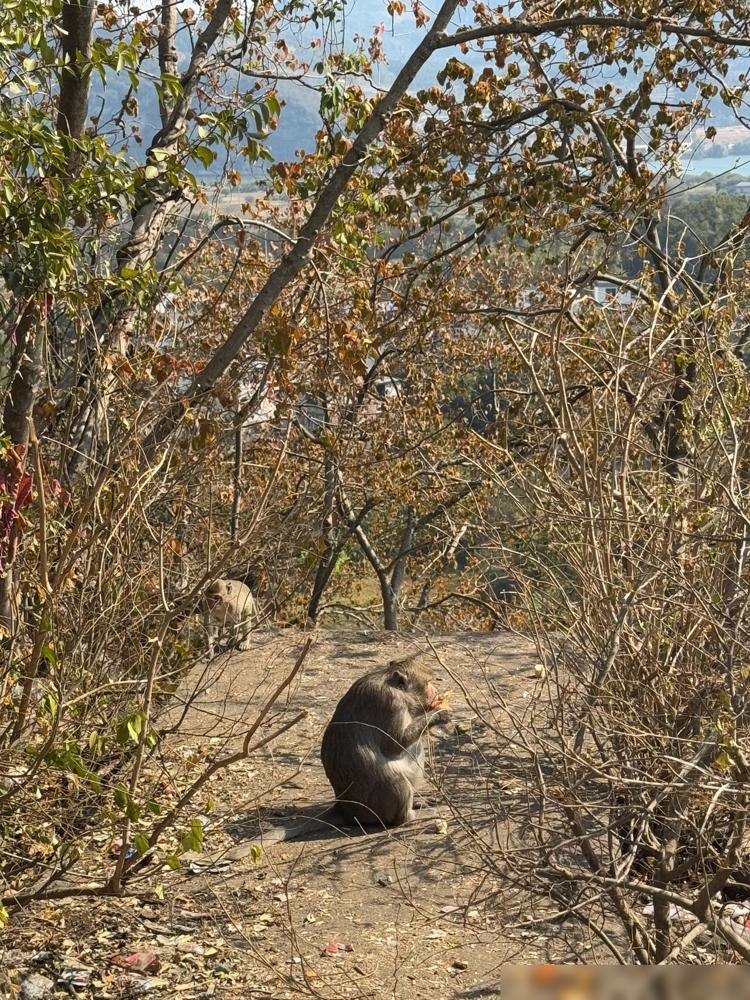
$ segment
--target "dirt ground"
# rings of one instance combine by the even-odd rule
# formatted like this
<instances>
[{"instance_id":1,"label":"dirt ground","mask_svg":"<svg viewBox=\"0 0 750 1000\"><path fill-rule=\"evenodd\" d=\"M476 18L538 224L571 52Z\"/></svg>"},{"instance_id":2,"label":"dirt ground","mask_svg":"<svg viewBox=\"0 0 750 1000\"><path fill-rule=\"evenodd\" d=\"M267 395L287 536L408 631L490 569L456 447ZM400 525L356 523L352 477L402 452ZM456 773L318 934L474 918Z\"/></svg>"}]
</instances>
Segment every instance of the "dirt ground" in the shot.
<instances>
[{"instance_id":1,"label":"dirt ground","mask_svg":"<svg viewBox=\"0 0 750 1000\"><path fill-rule=\"evenodd\" d=\"M316 633L298 676L250 742L254 745L299 720L245 759L218 772L197 798L192 814L205 813L204 851L184 857L180 871L145 869L135 899L40 904L25 916L28 934L46 931L49 947L71 967L88 969L88 986L76 995L102 998L140 995L239 998L312 996L322 998L483 998L499 996L503 964L581 960L580 942L571 944L503 870L504 837L498 819L523 798L524 776L499 747L496 729L529 713L538 685L533 647L508 633L418 636L339 631ZM332 801L318 753L322 731L338 699L362 672L415 650L436 657L438 685L448 691L452 723L436 731L429 744L429 777L424 797L439 813L395 831L359 832L322 827L298 841L263 845L263 831ZM179 734L165 737L151 777L184 789L206 763L237 750L268 696L293 667L307 637L293 630L254 632L250 651L226 654L195 668L181 692L181 703L160 721L164 732L181 719ZM154 953L161 968L124 977L107 965L113 951Z\"/></svg>"}]
</instances>

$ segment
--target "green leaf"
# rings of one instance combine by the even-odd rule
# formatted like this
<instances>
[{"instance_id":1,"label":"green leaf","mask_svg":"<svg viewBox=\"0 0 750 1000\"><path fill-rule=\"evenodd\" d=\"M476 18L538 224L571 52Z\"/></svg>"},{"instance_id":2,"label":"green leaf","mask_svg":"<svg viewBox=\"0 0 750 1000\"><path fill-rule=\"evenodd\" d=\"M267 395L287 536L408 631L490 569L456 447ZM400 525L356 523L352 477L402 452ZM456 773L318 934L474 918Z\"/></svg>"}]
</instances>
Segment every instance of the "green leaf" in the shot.
<instances>
[{"instance_id":1,"label":"green leaf","mask_svg":"<svg viewBox=\"0 0 750 1000\"><path fill-rule=\"evenodd\" d=\"M58 664L58 660L53 648L49 645L42 646L41 654L51 668L55 668Z\"/></svg>"},{"instance_id":2,"label":"green leaf","mask_svg":"<svg viewBox=\"0 0 750 1000\"><path fill-rule=\"evenodd\" d=\"M135 835L133 842L135 849L142 855L146 854L150 847L148 838L144 834L140 833Z\"/></svg>"},{"instance_id":3,"label":"green leaf","mask_svg":"<svg viewBox=\"0 0 750 1000\"><path fill-rule=\"evenodd\" d=\"M145 178L148 180L154 179L159 176L159 171L157 167L153 165L149 165L145 167L144 174Z\"/></svg>"},{"instance_id":4,"label":"green leaf","mask_svg":"<svg viewBox=\"0 0 750 1000\"><path fill-rule=\"evenodd\" d=\"M181 866L181 862L179 858L175 855L167 855L164 860L165 864L173 871L179 870Z\"/></svg>"},{"instance_id":5,"label":"green leaf","mask_svg":"<svg viewBox=\"0 0 750 1000\"><path fill-rule=\"evenodd\" d=\"M727 750L722 750L714 760L714 764L722 770L729 770L732 766L732 761L726 751Z\"/></svg>"},{"instance_id":6,"label":"green leaf","mask_svg":"<svg viewBox=\"0 0 750 1000\"><path fill-rule=\"evenodd\" d=\"M201 851L201 841L192 833L188 833L181 838L180 845L183 852L195 852L197 853Z\"/></svg>"},{"instance_id":7,"label":"green leaf","mask_svg":"<svg viewBox=\"0 0 750 1000\"><path fill-rule=\"evenodd\" d=\"M0 903L0 929L6 928L9 918L9 914L5 907Z\"/></svg>"},{"instance_id":8,"label":"green leaf","mask_svg":"<svg viewBox=\"0 0 750 1000\"><path fill-rule=\"evenodd\" d=\"M114 799L115 803L119 808L124 810L127 806L129 798L128 792L122 785L115 787L114 794Z\"/></svg>"},{"instance_id":9,"label":"green leaf","mask_svg":"<svg viewBox=\"0 0 750 1000\"><path fill-rule=\"evenodd\" d=\"M216 158L216 153L208 147L202 145L194 148L192 152L194 157L200 160L204 167L209 168Z\"/></svg>"}]
</instances>

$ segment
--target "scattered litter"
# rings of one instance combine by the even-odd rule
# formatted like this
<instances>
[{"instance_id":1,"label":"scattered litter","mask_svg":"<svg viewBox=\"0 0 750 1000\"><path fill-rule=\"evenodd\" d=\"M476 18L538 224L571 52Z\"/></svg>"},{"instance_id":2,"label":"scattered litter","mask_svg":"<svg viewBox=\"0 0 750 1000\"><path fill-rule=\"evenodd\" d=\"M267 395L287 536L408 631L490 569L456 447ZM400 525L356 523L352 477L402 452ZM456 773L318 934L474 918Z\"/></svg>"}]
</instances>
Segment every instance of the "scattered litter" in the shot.
<instances>
[{"instance_id":1,"label":"scattered litter","mask_svg":"<svg viewBox=\"0 0 750 1000\"><path fill-rule=\"evenodd\" d=\"M718 914L720 918L730 921L734 926L735 931L739 934L746 940L750 940L750 907L746 904L729 902L720 907Z\"/></svg>"},{"instance_id":2,"label":"scattered litter","mask_svg":"<svg viewBox=\"0 0 750 1000\"><path fill-rule=\"evenodd\" d=\"M111 845L109 852L110 857L117 858L121 850L122 846L121 842L116 841ZM136 849L132 847L129 847L125 854L126 861L137 855Z\"/></svg>"},{"instance_id":3,"label":"scattered litter","mask_svg":"<svg viewBox=\"0 0 750 1000\"><path fill-rule=\"evenodd\" d=\"M157 972L161 964L159 956L153 953L147 952L135 952L128 955L120 954L113 956L111 960L113 964L131 971L147 974Z\"/></svg>"},{"instance_id":4,"label":"scattered litter","mask_svg":"<svg viewBox=\"0 0 750 1000\"><path fill-rule=\"evenodd\" d=\"M448 830L448 824L446 819L440 818L435 820L434 831L439 834L447 834Z\"/></svg>"},{"instance_id":5,"label":"scattered litter","mask_svg":"<svg viewBox=\"0 0 750 1000\"><path fill-rule=\"evenodd\" d=\"M303 918L303 923L308 924L312 924L316 922L317 918L314 913L309 913Z\"/></svg>"},{"instance_id":6,"label":"scattered litter","mask_svg":"<svg viewBox=\"0 0 750 1000\"><path fill-rule=\"evenodd\" d=\"M680 920L686 923L691 924L699 923L697 917L689 911L670 902L669 906L668 915L670 920ZM642 911L643 915L653 919L654 915L654 904L651 902L644 906Z\"/></svg>"},{"instance_id":7,"label":"scattered litter","mask_svg":"<svg viewBox=\"0 0 750 1000\"><path fill-rule=\"evenodd\" d=\"M198 943L188 939L182 938L176 940L175 945L176 951L182 954L198 956L203 956L205 953L203 946Z\"/></svg>"},{"instance_id":8,"label":"scattered litter","mask_svg":"<svg viewBox=\"0 0 750 1000\"><path fill-rule=\"evenodd\" d=\"M139 977L138 979L131 979L127 981L127 996L139 996L148 994L163 989L168 985L168 981L164 979L154 978L143 978Z\"/></svg>"},{"instance_id":9,"label":"scattered litter","mask_svg":"<svg viewBox=\"0 0 750 1000\"><path fill-rule=\"evenodd\" d=\"M325 946L325 947L321 953L322 956L336 956L340 954L350 953L354 950L351 944L335 942L331 942Z\"/></svg>"},{"instance_id":10,"label":"scattered litter","mask_svg":"<svg viewBox=\"0 0 750 1000\"><path fill-rule=\"evenodd\" d=\"M212 860L206 859L193 861L189 864L188 869L189 873L194 875L207 874L217 874L231 869L231 862L228 860Z\"/></svg>"},{"instance_id":11,"label":"scattered litter","mask_svg":"<svg viewBox=\"0 0 750 1000\"><path fill-rule=\"evenodd\" d=\"M78 968L65 969L59 976L56 985L68 991L86 988L89 984L90 978L90 971L86 969Z\"/></svg>"},{"instance_id":12,"label":"scattered litter","mask_svg":"<svg viewBox=\"0 0 750 1000\"><path fill-rule=\"evenodd\" d=\"M544 665L541 663L536 663L533 668L535 676L538 678L544 678L546 675L546 671Z\"/></svg>"},{"instance_id":13,"label":"scattered litter","mask_svg":"<svg viewBox=\"0 0 750 1000\"><path fill-rule=\"evenodd\" d=\"M50 965L54 964L57 959L57 955L54 951L41 951L33 955L30 960L30 965L35 966Z\"/></svg>"}]
</instances>

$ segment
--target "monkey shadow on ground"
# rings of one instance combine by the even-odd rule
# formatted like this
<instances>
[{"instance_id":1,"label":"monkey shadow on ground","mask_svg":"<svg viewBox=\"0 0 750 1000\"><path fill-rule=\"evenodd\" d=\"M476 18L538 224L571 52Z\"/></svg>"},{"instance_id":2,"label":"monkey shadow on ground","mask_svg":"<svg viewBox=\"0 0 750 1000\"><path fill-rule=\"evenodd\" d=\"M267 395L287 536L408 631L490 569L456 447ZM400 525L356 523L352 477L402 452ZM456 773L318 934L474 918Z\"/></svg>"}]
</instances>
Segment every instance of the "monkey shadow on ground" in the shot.
<instances>
[{"instance_id":1,"label":"monkey shadow on ground","mask_svg":"<svg viewBox=\"0 0 750 1000\"><path fill-rule=\"evenodd\" d=\"M414 835L427 825L434 824L438 820L449 815L447 808L440 811L431 798L421 802L415 802L416 818L397 828L375 824L363 825L345 821L339 817L326 815L332 802L304 808L292 806L275 808L272 814L260 820L257 815L241 817L224 825L223 830L239 844L246 843L263 845L264 838L275 844L272 834L286 830L293 834L292 843L357 840L382 836L389 838L403 834Z\"/></svg>"}]
</instances>

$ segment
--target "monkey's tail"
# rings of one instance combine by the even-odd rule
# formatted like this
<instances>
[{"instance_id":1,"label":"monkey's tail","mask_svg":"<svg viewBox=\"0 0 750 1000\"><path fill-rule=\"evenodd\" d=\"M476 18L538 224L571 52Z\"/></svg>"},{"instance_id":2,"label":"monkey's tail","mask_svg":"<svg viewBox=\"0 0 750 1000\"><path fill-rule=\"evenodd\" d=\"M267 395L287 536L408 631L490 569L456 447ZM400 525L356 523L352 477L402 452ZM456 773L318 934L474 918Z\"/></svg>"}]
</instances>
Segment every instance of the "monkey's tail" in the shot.
<instances>
[{"instance_id":1,"label":"monkey's tail","mask_svg":"<svg viewBox=\"0 0 750 1000\"><path fill-rule=\"evenodd\" d=\"M300 815L293 817L293 822L274 825L260 829L260 846L267 846L283 842L287 842L304 837L311 839L317 839L327 832L348 835L346 828L352 829L352 820L344 814L336 803L327 807L319 813L312 815ZM319 835L314 838L309 835Z\"/></svg>"}]
</instances>

